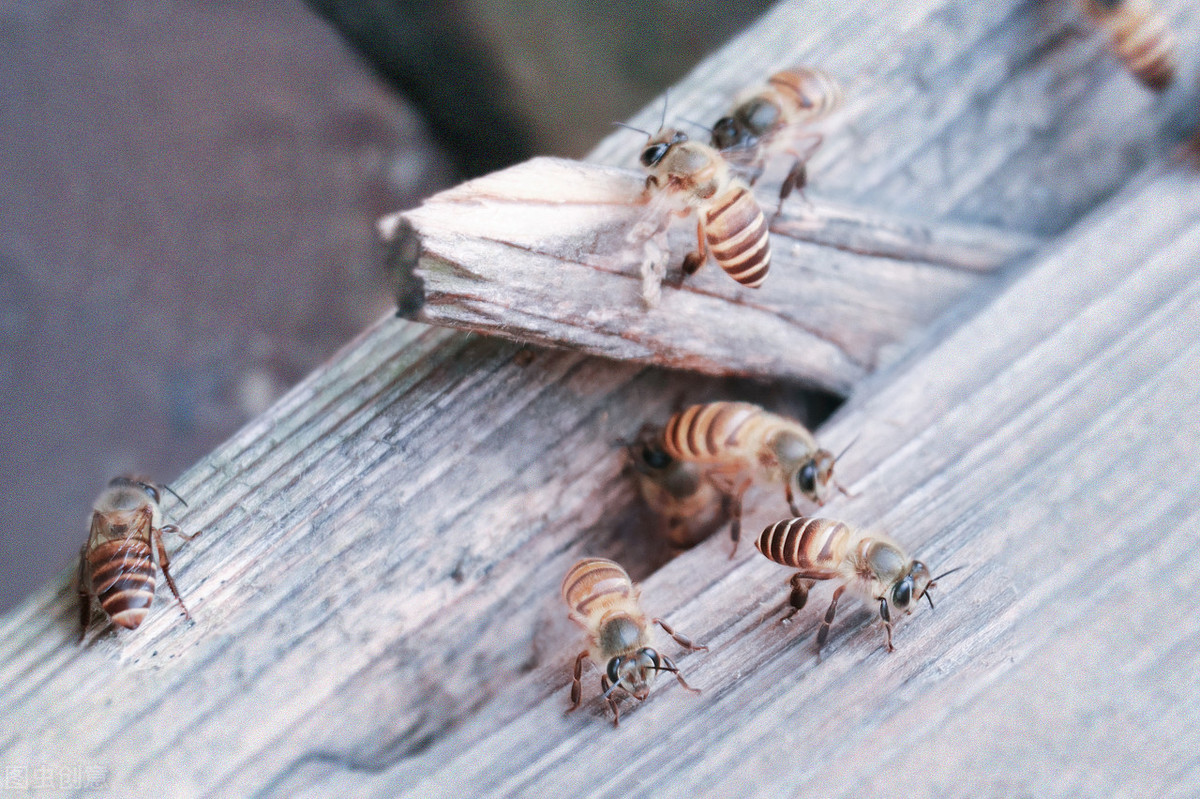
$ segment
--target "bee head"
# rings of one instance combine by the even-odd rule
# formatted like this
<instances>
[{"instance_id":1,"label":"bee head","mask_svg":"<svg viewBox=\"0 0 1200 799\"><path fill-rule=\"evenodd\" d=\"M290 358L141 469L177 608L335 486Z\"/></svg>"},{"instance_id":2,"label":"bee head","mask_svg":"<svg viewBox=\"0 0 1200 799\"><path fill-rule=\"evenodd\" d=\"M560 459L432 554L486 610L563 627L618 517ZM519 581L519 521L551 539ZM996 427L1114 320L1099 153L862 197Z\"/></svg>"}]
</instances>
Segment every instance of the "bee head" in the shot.
<instances>
[{"instance_id":1,"label":"bee head","mask_svg":"<svg viewBox=\"0 0 1200 799\"><path fill-rule=\"evenodd\" d=\"M641 153L640 162L645 168L649 169L658 165L673 146L689 141L687 135L681 131L668 128L663 128L658 134L649 141Z\"/></svg>"},{"instance_id":2,"label":"bee head","mask_svg":"<svg viewBox=\"0 0 1200 799\"><path fill-rule=\"evenodd\" d=\"M618 686L639 700L643 700L648 696L651 682L656 674L662 667L660 656L655 650L649 647L644 647L631 654L615 656L608 662L606 673L610 686L605 694L605 698Z\"/></svg>"},{"instance_id":3,"label":"bee head","mask_svg":"<svg viewBox=\"0 0 1200 799\"><path fill-rule=\"evenodd\" d=\"M836 459L828 450L820 449L800 462L799 466L795 473L796 486L802 494L818 505L823 505L828 495L834 466Z\"/></svg>"},{"instance_id":4,"label":"bee head","mask_svg":"<svg viewBox=\"0 0 1200 799\"><path fill-rule=\"evenodd\" d=\"M711 145L718 150L725 150L750 144L752 138L749 133L735 117L727 116L718 120L712 128Z\"/></svg>"}]
</instances>

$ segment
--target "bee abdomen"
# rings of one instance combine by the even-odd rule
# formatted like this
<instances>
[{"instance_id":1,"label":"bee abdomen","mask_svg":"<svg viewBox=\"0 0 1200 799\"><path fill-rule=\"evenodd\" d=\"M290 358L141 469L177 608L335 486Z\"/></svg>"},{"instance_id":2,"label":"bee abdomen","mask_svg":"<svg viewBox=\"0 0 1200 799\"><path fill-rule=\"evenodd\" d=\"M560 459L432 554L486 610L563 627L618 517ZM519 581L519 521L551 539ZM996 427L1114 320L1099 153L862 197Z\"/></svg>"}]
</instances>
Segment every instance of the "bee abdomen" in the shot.
<instances>
[{"instance_id":1,"label":"bee abdomen","mask_svg":"<svg viewBox=\"0 0 1200 799\"><path fill-rule=\"evenodd\" d=\"M1111 3L1094 4L1087 9L1109 33L1112 50L1136 78L1149 88L1156 91L1164 90L1173 81L1178 61L1175 38L1164 19L1152 8L1144 3L1129 0L1110 9Z\"/></svg>"},{"instance_id":2,"label":"bee abdomen","mask_svg":"<svg viewBox=\"0 0 1200 799\"><path fill-rule=\"evenodd\" d=\"M754 544L766 558L783 565L803 569L829 566L834 562L834 547L841 536L849 534L850 530L844 523L834 520L800 517L778 522L764 529Z\"/></svg>"},{"instance_id":3,"label":"bee abdomen","mask_svg":"<svg viewBox=\"0 0 1200 799\"><path fill-rule=\"evenodd\" d=\"M706 212L706 239L716 261L731 277L744 286L755 288L762 284L768 272L770 260L769 235L764 216L753 195L744 186L737 186Z\"/></svg>"},{"instance_id":4,"label":"bee abdomen","mask_svg":"<svg viewBox=\"0 0 1200 799\"><path fill-rule=\"evenodd\" d=\"M663 434L663 446L670 456L684 460L703 462L717 460L727 457L730 449L737 446L739 435L746 423L761 413L761 409L748 403L730 402L716 402L693 406L672 416L668 421Z\"/></svg>"},{"instance_id":5,"label":"bee abdomen","mask_svg":"<svg viewBox=\"0 0 1200 799\"><path fill-rule=\"evenodd\" d=\"M841 87L837 80L824 71L812 68L801 67L773 74L768 80L769 84L788 99L809 120L820 118L830 113L840 105L842 98Z\"/></svg>"},{"instance_id":6,"label":"bee abdomen","mask_svg":"<svg viewBox=\"0 0 1200 799\"><path fill-rule=\"evenodd\" d=\"M599 601L628 597L633 592L633 584L626 571L616 562L601 558L587 558L577 562L565 575L561 589L563 598L569 608L581 616L587 617L593 604Z\"/></svg>"},{"instance_id":7,"label":"bee abdomen","mask_svg":"<svg viewBox=\"0 0 1200 799\"><path fill-rule=\"evenodd\" d=\"M93 589L99 600L102 608L115 624L126 629L134 629L143 621L152 603L155 587L155 573L149 545L139 541L122 540L109 542L98 547L88 553L88 558Z\"/></svg>"}]
</instances>

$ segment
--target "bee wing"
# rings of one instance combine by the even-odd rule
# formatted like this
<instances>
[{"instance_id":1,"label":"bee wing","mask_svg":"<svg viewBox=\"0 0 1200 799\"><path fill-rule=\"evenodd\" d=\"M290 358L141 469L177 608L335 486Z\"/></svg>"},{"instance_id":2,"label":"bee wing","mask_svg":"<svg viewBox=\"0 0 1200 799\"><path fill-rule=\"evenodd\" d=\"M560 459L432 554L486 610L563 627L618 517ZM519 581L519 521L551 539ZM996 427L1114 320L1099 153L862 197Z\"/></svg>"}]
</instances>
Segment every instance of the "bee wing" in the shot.
<instances>
[{"instance_id":1,"label":"bee wing","mask_svg":"<svg viewBox=\"0 0 1200 799\"><path fill-rule=\"evenodd\" d=\"M752 186L762 174L764 157L766 152L761 139L751 143L742 143L718 151L722 158L726 161L735 177L739 178Z\"/></svg>"},{"instance_id":2,"label":"bee wing","mask_svg":"<svg viewBox=\"0 0 1200 799\"><path fill-rule=\"evenodd\" d=\"M94 512L90 529L88 544L89 548L104 541L118 540L151 542L153 511L149 505L144 505L133 511L118 513L106 513Z\"/></svg>"},{"instance_id":3,"label":"bee wing","mask_svg":"<svg viewBox=\"0 0 1200 799\"><path fill-rule=\"evenodd\" d=\"M90 549L98 539L108 528L104 515L97 511L93 511L89 527L89 533L85 550Z\"/></svg>"},{"instance_id":4,"label":"bee wing","mask_svg":"<svg viewBox=\"0 0 1200 799\"><path fill-rule=\"evenodd\" d=\"M777 154L791 154L799 163L807 162L815 153L825 137L814 121L796 121L783 126L762 136L750 143L737 145L718 151L737 175L752 185L760 177L767 159Z\"/></svg>"}]
</instances>

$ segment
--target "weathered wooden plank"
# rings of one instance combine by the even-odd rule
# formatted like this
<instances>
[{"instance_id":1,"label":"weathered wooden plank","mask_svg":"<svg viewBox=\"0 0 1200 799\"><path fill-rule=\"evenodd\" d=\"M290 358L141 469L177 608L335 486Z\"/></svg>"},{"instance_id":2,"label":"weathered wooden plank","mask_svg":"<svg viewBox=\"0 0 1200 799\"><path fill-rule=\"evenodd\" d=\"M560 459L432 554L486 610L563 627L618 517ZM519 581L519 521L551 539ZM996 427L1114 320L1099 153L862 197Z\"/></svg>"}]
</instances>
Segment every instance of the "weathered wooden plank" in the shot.
<instances>
[{"instance_id":1,"label":"weathered wooden plank","mask_svg":"<svg viewBox=\"0 0 1200 799\"><path fill-rule=\"evenodd\" d=\"M803 204L775 219L772 270L762 290L745 290L713 265L665 292L657 308L643 304L643 241L629 239L652 212L642 195L643 174L559 159L537 159L438 194L419 208L380 220L383 237L414 236L413 251L421 250L420 262L407 265L423 285L424 303L413 319L486 332L518 340L557 345L616 359L646 362L720 375L771 377L809 383L844 394L880 361L884 349L913 336L988 272L1031 252L1037 240L988 228L940 227L854 208ZM675 227L669 250L680 254L695 246L694 227Z\"/></svg>"},{"instance_id":2,"label":"weathered wooden plank","mask_svg":"<svg viewBox=\"0 0 1200 799\"><path fill-rule=\"evenodd\" d=\"M898 653L886 655L868 609L846 607L821 663L810 649L817 610L779 627L788 573L747 550L730 562L727 541L715 539L659 568L639 526L613 441L666 414L684 378L560 353L513 361L514 346L384 322L348 351L349 357L301 385L278 410L196 467L177 487L193 504L180 522L207 533L179 551L175 574L197 620L186 626L171 607L156 611L136 634L75 650L69 588L49 589L3 621L0 684L9 728L0 742L4 763L96 763L123 792L256 794L564 791L614 796L636 783L666 785L670 792L811 790L844 793L902 782L919 793L987 782L1006 763L1011 788L1058 796L1090 789L1169 795L1167 781L1196 779L1194 688L1169 679L1196 667L1196 622L1146 585L1169 564L1171 593L1198 589L1192 530L1198 514L1193 409L1200 394L1200 236L1194 175L1158 178L1098 218L927 355L869 386L821 434L834 447L860 434L841 471L858 498L836 500L827 510L860 523L881 523L935 566L968 564L941 587L937 612L922 611L897 629ZM614 732L595 703L565 718L568 665L579 635L563 618L556 583L572 560L583 553L614 555L644 579L646 604L713 650L678 660L703 697L662 686ZM752 501L751 529L782 514L773 490ZM1155 750L1161 769L1104 768L1136 750ZM1137 741L1114 737L1131 716L1139 719ZM1117 701L1128 710L1116 717L1096 716ZM1092 725L1102 737L1070 733Z\"/></svg>"},{"instance_id":3,"label":"weathered wooden plank","mask_svg":"<svg viewBox=\"0 0 1200 799\"><path fill-rule=\"evenodd\" d=\"M821 438L834 448L862 434L840 469L859 496L828 508L858 523L881 523L933 564L970 566L946 581L937 613L923 611L897 629L898 653L885 655L868 609L844 607L824 661L815 662L810 641L825 590L789 629L774 624L786 597L786 572L747 550L730 563L727 542L716 539L666 564L645 532L615 444L683 400L735 395L779 407L797 398L784 388L748 396L745 388L569 354L533 351L532 363L512 345L385 320L176 484L192 506L178 521L206 534L178 550L173 570L197 622L185 625L164 598L136 633L74 649L74 597L65 576L0 621L0 763L16 768L95 767L113 794L256 795L558 792L612 796L642 784L667 793L857 793L909 785L914 794L965 792L962 786L1053 796L1085 793L1178 795L1197 780L1195 688L1182 680L1196 669L1196 620L1154 587L1187 597L1197 589L1194 420L1200 301L1195 177L1168 174L1118 199L943 343L942 334L861 387ZM557 580L581 553L614 556L645 582L646 605L714 650L678 660L704 695L696 699L664 684L613 733L596 703L565 719L568 663L580 640L557 599ZM779 517L782 502L773 490L751 498L749 528ZM1062 210L1096 192L1069 190Z\"/></svg>"}]
</instances>

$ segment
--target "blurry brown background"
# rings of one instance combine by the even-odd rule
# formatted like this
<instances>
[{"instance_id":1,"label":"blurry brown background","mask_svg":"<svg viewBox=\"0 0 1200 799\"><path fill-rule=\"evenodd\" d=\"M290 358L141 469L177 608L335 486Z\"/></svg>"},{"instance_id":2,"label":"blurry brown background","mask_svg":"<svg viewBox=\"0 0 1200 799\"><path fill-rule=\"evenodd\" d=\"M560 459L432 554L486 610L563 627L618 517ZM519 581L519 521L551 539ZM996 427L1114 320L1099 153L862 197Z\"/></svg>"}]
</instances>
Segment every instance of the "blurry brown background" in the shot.
<instances>
[{"instance_id":1,"label":"blurry brown background","mask_svg":"<svg viewBox=\"0 0 1200 799\"><path fill-rule=\"evenodd\" d=\"M90 503L111 475L135 471L169 482L390 307L372 221L468 177L541 153L577 156L766 8L768 2L454 2L297 0L16 3L0 1L0 319L0 474L0 612L66 566L84 541Z\"/></svg>"}]
</instances>

